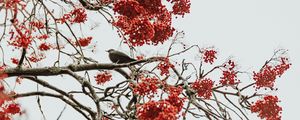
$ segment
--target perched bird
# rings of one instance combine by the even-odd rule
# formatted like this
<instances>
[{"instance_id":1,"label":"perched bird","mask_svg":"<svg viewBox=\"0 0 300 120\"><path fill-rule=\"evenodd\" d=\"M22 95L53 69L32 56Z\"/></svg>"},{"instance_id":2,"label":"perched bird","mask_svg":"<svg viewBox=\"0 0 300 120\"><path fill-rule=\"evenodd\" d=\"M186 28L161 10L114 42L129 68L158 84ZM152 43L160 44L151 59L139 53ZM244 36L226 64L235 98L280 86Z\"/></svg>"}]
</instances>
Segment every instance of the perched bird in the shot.
<instances>
[{"instance_id":1,"label":"perched bird","mask_svg":"<svg viewBox=\"0 0 300 120\"><path fill-rule=\"evenodd\" d=\"M110 50L105 51L109 53L109 59L114 63L120 64L125 63L133 62L134 61L138 61L130 57L124 53L113 49L108 49Z\"/></svg>"}]
</instances>

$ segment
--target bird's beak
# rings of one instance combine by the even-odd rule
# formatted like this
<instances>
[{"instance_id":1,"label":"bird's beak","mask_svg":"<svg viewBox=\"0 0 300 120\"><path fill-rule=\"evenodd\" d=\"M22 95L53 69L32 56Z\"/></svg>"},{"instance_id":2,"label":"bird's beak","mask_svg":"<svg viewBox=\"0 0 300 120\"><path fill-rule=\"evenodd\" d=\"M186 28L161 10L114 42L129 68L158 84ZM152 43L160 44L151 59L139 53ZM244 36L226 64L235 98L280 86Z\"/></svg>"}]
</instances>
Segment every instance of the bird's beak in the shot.
<instances>
[{"instance_id":1,"label":"bird's beak","mask_svg":"<svg viewBox=\"0 0 300 120\"><path fill-rule=\"evenodd\" d=\"M108 52L108 50L104 50L107 52Z\"/></svg>"}]
</instances>

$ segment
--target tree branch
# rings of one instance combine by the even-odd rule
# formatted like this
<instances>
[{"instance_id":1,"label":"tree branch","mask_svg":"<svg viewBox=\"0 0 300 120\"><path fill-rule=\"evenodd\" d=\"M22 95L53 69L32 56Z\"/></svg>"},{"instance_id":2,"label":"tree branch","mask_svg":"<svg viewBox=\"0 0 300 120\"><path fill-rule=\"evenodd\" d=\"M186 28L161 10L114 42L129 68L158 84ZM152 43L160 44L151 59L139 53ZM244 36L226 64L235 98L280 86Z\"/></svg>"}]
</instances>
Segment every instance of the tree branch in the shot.
<instances>
[{"instance_id":1,"label":"tree branch","mask_svg":"<svg viewBox=\"0 0 300 120\"><path fill-rule=\"evenodd\" d=\"M142 63L149 63L161 60L163 58L161 57L152 57L152 58L136 61L128 63L121 64L107 63L101 63L87 64L83 64L77 65L71 64L67 66L59 67L53 67L35 68L8 68L4 70L4 73L8 74L8 77L20 76L23 75L42 76L52 76L64 74L68 74L68 70L70 70L73 72L77 72L89 70L100 70L98 69L107 70L112 70L130 66L135 65Z\"/></svg>"}]
</instances>

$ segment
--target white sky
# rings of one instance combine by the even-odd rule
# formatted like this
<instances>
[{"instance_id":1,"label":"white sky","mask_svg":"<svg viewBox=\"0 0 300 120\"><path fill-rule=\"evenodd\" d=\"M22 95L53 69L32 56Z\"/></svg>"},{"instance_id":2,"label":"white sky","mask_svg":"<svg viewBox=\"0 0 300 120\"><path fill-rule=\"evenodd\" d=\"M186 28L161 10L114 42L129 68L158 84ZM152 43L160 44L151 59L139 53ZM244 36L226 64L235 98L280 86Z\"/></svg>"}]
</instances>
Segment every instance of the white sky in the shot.
<instances>
[{"instance_id":1,"label":"white sky","mask_svg":"<svg viewBox=\"0 0 300 120\"><path fill-rule=\"evenodd\" d=\"M233 56L244 69L248 68L252 70L256 70L264 64L265 60L269 59L273 53L274 50L278 48L284 48L289 49L289 53L293 66L281 78L277 80L276 87L279 88L277 95L282 102L280 104L283 108L282 120L292 120L298 118L298 110L300 106L298 90L299 90L300 81L296 79L297 73L300 69L299 62L299 57L296 51L300 51L298 39L300 39L300 1L298 0L191 0L192 5L191 10L191 14L185 16L184 19L179 19L174 23L178 30L184 30L186 34L184 41L190 45L193 44L197 44L201 46L209 46L213 45L217 48L220 55L219 60L225 59L229 56ZM85 32L88 34L93 34L98 41L97 57L104 61L107 61L107 54L103 51L112 48L118 48L118 36L105 21L99 21L95 17L92 21L100 22L100 26L96 33ZM49 105L45 110L47 117L51 120L56 118L63 106L59 106L56 101L48 101L47 99L43 99L45 103ZM27 110L30 120L40 120L41 118L35 110L29 110L37 103L30 101L31 99L25 99L27 100L20 101ZM72 110L68 109L61 119L79 119L78 115L72 114ZM67 82L60 81L56 83L58 84L69 87ZM153 49L140 51L143 52L152 51ZM30 85L24 82L22 86L28 85ZM18 88L21 89L30 89L28 88Z\"/></svg>"}]
</instances>

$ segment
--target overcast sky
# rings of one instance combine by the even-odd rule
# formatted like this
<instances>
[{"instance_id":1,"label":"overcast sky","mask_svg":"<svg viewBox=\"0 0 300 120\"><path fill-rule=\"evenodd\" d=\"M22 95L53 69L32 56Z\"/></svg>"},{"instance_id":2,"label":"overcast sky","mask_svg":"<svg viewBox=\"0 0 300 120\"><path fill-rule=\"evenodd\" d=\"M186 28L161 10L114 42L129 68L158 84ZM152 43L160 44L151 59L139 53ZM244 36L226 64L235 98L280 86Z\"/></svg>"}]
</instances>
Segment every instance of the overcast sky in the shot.
<instances>
[{"instance_id":1,"label":"overcast sky","mask_svg":"<svg viewBox=\"0 0 300 120\"><path fill-rule=\"evenodd\" d=\"M258 69L264 64L265 60L269 59L275 50L279 48L284 48L289 49L289 54L292 62L292 66L276 83L276 87L279 88L277 94L282 102L280 104L283 108L282 120L292 120L299 117L300 97L298 93L300 82L297 78L300 68L299 63L299 56L298 52L300 51L299 45L300 33L300 0L191 0L191 14L187 15L182 19L175 20L174 24L178 30L184 30L186 35L184 39L187 44L197 44L201 46L214 46L218 49L219 55L218 59L225 59L229 56L233 56L244 69ZM100 23L99 29L94 33L88 33L94 35L98 42L97 56L105 61L107 60L107 54L103 51L112 48L118 48L117 46L119 42L115 31L104 21L98 21L98 19L91 20ZM44 103L48 104L49 111L45 109L46 114L48 114L49 120L55 119L63 107L58 105L64 105L56 103L60 100L54 101L48 101L44 98ZM28 99L19 102L23 103L24 108L28 108L29 120L40 120L41 116L37 115L37 111L29 109L37 104ZM62 116L62 120L67 119L80 119L78 115L72 114L73 110L67 110L65 114ZM63 87L68 86L70 81L58 81L57 84ZM20 89L27 89L28 91L30 85L24 82L22 86L28 85L29 86L17 88ZM143 51L141 52L151 51L152 49ZM30 89L36 89L34 87Z\"/></svg>"}]
</instances>

